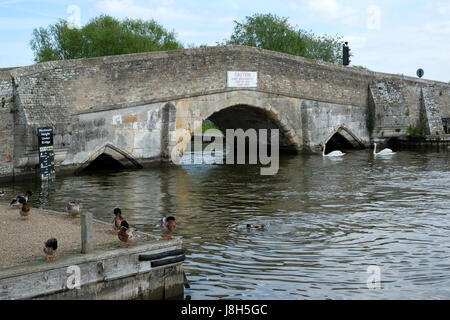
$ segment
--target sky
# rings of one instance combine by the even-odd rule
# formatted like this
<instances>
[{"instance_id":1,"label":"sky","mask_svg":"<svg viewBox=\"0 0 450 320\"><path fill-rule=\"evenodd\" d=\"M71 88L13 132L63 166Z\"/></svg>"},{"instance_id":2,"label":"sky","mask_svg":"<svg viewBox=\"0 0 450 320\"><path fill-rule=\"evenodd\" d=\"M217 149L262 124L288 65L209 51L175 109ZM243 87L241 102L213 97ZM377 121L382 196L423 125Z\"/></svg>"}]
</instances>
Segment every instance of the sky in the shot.
<instances>
[{"instance_id":1,"label":"sky","mask_svg":"<svg viewBox=\"0 0 450 320\"><path fill-rule=\"evenodd\" d=\"M380 1L348 0L220 0L93 0L89 1L41 0L0 0L0 68L29 65L34 63L34 56L29 44L34 28L43 27L56 23L61 18L81 27L100 14L107 14L120 19L127 18L154 19L166 29L175 32L178 40L186 47L193 45L207 45L214 46L231 36L236 21L243 22L246 16L269 13L286 18L291 25L318 35L342 36L348 42L352 52L351 65L363 66L374 71L416 77L416 70L421 67L425 72L423 78L446 82L450 82L450 0L384 0Z\"/></svg>"}]
</instances>

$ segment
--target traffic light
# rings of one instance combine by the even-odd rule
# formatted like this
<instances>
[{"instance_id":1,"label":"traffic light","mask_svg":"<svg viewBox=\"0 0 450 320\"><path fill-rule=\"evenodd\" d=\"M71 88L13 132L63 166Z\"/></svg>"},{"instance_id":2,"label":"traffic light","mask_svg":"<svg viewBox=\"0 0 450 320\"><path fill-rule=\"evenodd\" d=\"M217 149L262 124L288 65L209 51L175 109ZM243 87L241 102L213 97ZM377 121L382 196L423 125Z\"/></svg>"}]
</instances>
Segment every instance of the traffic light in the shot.
<instances>
[{"instance_id":1,"label":"traffic light","mask_svg":"<svg viewBox=\"0 0 450 320\"><path fill-rule=\"evenodd\" d=\"M343 46L343 65L349 65L350 61L349 56L350 58L350 50L348 46L348 42L345 42Z\"/></svg>"}]
</instances>

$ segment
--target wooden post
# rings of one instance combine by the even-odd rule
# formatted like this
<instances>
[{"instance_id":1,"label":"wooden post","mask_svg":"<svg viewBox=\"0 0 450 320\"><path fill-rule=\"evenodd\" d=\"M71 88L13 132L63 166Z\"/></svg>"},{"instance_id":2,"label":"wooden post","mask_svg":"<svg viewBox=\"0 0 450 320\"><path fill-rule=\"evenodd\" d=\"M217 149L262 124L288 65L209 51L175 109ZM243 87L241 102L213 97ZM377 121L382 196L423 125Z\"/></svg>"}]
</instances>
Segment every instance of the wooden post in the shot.
<instances>
[{"instance_id":1,"label":"wooden post","mask_svg":"<svg viewBox=\"0 0 450 320\"><path fill-rule=\"evenodd\" d=\"M84 253L89 253L93 251L93 218L92 213L88 212L85 212L80 215L81 229L81 252Z\"/></svg>"}]
</instances>

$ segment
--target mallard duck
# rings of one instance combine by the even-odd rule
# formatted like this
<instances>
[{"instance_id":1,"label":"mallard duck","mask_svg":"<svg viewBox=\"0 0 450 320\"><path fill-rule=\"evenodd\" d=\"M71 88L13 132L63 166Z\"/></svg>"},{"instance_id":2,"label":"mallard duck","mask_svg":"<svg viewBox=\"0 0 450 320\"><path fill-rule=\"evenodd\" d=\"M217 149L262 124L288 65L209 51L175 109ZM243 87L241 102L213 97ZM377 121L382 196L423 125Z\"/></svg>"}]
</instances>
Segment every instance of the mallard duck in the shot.
<instances>
[{"instance_id":1,"label":"mallard duck","mask_svg":"<svg viewBox=\"0 0 450 320\"><path fill-rule=\"evenodd\" d=\"M83 207L82 203L81 203L78 201L72 201L68 203L66 207L69 217L75 217L79 214L80 214Z\"/></svg>"},{"instance_id":2,"label":"mallard duck","mask_svg":"<svg viewBox=\"0 0 450 320\"><path fill-rule=\"evenodd\" d=\"M132 246L132 242L136 236L133 228L130 228L128 223L125 219L121 222L121 226L118 235L119 240L125 243L124 248L128 247L129 248L133 247Z\"/></svg>"},{"instance_id":3,"label":"mallard duck","mask_svg":"<svg viewBox=\"0 0 450 320\"><path fill-rule=\"evenodd\" d=\"M19 208L20 218L22 220L29 219L30 212L30 208L27 202L23 203L20 209Z\"/></svg>"},{"instance_id":4,"label":"mallard duck","mask_svg":"<svg viewBox=\"0 0 450 320\"><path fill-rule=\"evenodd\" d=\"M246 226L248 230L255 229L261 229L261 230L265 229L265 225L263 224L247 224Z\"/></svg>"},{"instance_id":5,"label":"mallard duck","mask_svg":"<svg viewBox=\"0 0 450 320\"><path fill-rule=\"evenodd\" d=\"M44 252L46 255L46 261L48 262L51 260L56 260L56 251L58 246L56 238L49 238L44 244ZM52 256L51 258L49 257Z\"/></svg>"},{"instance_id":6,"label":"mallard duck","mask_svg":"<svg viewBox=\"0 0 450 320\"><path fill-rule=\"evenodd\" d=\"M32 193L29 189L25 194L26 195L18 195L14 198L11 201L9 206L12 207L21 207L23 203L28 202L29 197L31 197Z\"/></svg>"},{"instance_id":7,"label":"mallard duck","mask_svg":"<svg viewBox=\"0 0 450 320\"><path fill-rule=\"evenodd\" d=\"M112 221L113 229L115 235L117 235L121 227L121 222L126 220L125 217L122 216L122 213L120 208L115 208L114 211L113 210L115 216Z\"/></svg>"},{"instance_id":8,"label":"mallard duck","mask_svg":"<svg viewBox=\"0 0 450 320\"><path fill-rule=\"evenodd\" d=\"M174 217L172 216L168 216L170 217L163 217L160 221L160 225L159 225L161 229L163 234L164 240L168 240L168 236L170 239L174 239L173 238L172 232L175 230L176 226L176 221Z\"/></svg>"}]
</instances>

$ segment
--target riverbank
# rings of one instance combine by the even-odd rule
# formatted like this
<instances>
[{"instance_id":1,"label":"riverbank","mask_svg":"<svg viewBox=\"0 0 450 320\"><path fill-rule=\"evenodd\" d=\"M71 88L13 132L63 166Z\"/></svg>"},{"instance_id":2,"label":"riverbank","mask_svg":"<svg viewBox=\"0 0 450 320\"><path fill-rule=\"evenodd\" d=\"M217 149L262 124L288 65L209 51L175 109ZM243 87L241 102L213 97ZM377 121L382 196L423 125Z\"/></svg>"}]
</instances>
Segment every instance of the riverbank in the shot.
<instances>
[{"instance_id":1,"label":"riverbank","mask_svg":"<svg viewBox=\"0 0 450 320\"><path fill-rule=\"evenodd\" d=\"M54 237L58 239L58 246L57 253L58 257L70 255L81 252L81 227L79 218L68 218L66 214L31 208L31 214L28 220L20 220L19 209L15 208L13 209L5 205L0 205L0 244L1 252L0 269L28 263L36 261L45 261L45 255L43 251L44 243L47 239ZM93 240L94 248L119 248L123 245L113 233L112 229L109 225L99 222L94 221L93 228ZM146 239L146 236L141 236L142 240Z\"/></svg>"}]
</instances>

